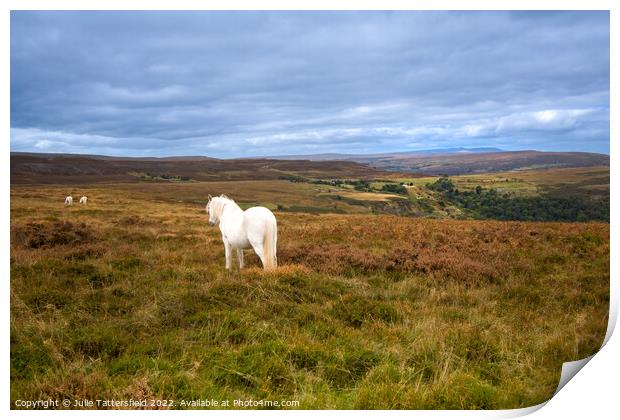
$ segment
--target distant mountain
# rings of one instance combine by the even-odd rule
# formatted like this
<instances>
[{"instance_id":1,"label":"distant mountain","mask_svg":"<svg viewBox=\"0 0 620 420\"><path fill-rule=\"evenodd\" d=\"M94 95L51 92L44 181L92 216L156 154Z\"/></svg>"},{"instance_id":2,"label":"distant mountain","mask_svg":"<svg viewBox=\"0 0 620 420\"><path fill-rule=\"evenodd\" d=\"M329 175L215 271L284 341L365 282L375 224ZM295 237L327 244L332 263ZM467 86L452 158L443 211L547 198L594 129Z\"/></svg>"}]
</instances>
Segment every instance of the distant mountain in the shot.
<instances>
[{"instance_id":1,"label":"distant mountain","mask_svg":"<svg viewBox=\"0 0 620 420\"><path fill-rule=\"evenodd\" d=\"M352 161L410 156L424 156L442 154L462 154L477 153L502 152L502 149L494 148L461 148L454 148L432 149L413 151L391 152L364 154L353 154L331 153L318 154L298 155L291 155L269 156L270 159L301 160L321 161L328 160L352 160Z\"/></svg>"},{"instance_id":2,"label":"distant mountain","mask_svg":"<svg viewBox=\"0 0 620 420\"><path fill-rule=\"evenodd\" d=\"M367 164L378 169L400 172L413 172L431 175L437 175L442 174L453 175L536 169L559 168L594 167L610 167L610 157L604 154L577 152L551 152L529 151L516 151L512 152L472 153L460 153L438 154L422 156L396 156L381 158L354 159L358 162Z\"/></svg>"},{"instance_id":3,"label":"distant mountain","mask_svg":"<svg viewBox=\"0 0 620 420\"><path fill-rule=\"evenodd\" d=\"M503 152L504 150L497 148L490 147L472 148L467 148L460 147L456 148L452 148L430 149L417 151L405 152L399 154L406 154L414 156L432 155L441 154L461 154L480 153Z\"/></svg>"},{"instance_id":4,"label":"distant mountain","mask_svg":"<svg viewBox=\"0 0 620 420\"><path fill-rule=\"evenodd\" d=\"M352 161L368 165L377 169L395 172L410 172L428 175L436 175L443 174L452 175L532 169L559 168L564 167L589 167L602 166L609 167L610 163L609 155L595 153L575 152L544 152L532 150L518 151L504 151L494 148L451 148L404 152L369 154L331 154L276 157L275 158L297 159L321 161L326 160L337 160Z\"/></svg>"}]
</instances>

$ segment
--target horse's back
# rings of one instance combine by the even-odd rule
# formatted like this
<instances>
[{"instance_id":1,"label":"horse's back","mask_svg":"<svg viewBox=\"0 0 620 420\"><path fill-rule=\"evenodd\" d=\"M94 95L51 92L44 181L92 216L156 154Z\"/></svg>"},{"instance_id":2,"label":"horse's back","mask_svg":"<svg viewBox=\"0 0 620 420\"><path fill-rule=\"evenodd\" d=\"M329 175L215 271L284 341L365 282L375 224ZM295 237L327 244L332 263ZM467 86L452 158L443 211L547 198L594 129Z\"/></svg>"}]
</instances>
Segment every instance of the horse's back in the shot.
<instances>
[{"instance_id":1,"label":"horse's back","mask_svg":"<svg viewBox=\"0 0 620 420\"><path fill-rule=\"evenodd\" d=\"M268 208L260 206L255 206L257 207L252 207L245 210L244 215L245 220L260 220L271 221L275 222L276 220L274 215Z\"/></svg>"},{"instance_id":2,"label":"horse's back","mask_svg":"<svg viewBox=\"0 0 620 420\"><path fill-rule=\"evenodd\" d=\"M243 224L246 232L250 237L253 233L262 237L267 227L274 228L277 226L276 218L270 210L264 207L258 206L256 207L251 207L244 211L244 219Z\"/></svg>"}]
</instances>

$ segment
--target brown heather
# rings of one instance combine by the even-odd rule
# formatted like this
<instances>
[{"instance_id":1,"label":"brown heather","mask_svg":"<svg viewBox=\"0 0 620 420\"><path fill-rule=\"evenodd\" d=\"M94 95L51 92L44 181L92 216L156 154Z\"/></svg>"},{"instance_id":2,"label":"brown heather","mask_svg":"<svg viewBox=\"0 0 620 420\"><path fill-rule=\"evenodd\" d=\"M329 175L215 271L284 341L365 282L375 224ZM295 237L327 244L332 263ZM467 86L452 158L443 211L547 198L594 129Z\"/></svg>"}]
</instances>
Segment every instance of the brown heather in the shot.
<instances>
[{"instance_id":1,"label":"brown heather","mask_svg":"<svg viewBox=\"0 0 620 420\"><path fill-rule=\"evenodd\" d=\"M434 220L379 215L276 213L279 224L278 270L262 272L254 255L247 254L248 269L226 273L219 230L207 225L202 203L194 202L199 186L192 186L192 199L182 203L177 190L160 187L154 200L140 184L89 188L89 205L65 208L62 203L67 187L13 187L11 202L11 399L130 399L245 399L300 400L300 408L487 409L527 407L550 399L557 385L562 363L596 353L605 335L609 300L609 224L599 223L540 223Z\"/></svg>"}]
</instances>

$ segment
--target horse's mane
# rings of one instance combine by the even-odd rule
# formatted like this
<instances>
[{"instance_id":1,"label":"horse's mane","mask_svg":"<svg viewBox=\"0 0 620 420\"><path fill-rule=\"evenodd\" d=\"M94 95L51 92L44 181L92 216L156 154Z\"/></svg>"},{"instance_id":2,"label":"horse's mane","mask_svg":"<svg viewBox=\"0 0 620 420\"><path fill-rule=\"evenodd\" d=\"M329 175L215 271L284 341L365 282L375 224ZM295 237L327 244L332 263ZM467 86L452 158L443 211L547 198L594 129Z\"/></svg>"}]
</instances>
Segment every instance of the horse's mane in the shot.
<instances>
[{"instance_id":1,"label":"horse's mane","mask_svg":"<svg viewBox=\"0 0 620 420\"><path fill-rule=\"evenodd\" d=\"M210 201L213 201L213 209L214 213L217 217L220 217L226 204L232 203L233 204L238 207L234 200L233 200L224 194L222 194L218 197L213 197ZM215 198L219 199L214 201L212 200L217 199Z\"/></svg>"}]
</instances>

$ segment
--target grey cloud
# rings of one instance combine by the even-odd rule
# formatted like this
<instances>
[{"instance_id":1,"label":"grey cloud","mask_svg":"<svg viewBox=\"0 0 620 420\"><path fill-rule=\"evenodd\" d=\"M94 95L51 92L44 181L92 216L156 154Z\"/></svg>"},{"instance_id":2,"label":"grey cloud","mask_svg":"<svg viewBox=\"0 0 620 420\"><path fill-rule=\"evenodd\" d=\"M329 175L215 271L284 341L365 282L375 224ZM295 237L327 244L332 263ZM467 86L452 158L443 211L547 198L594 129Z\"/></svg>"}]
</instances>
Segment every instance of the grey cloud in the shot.
<instances>
[{"instance_id":1,"label":"grey cloud","mask_svg":"<svg viewBox=\"0 0 620 420\"><path fill-rule=\"evenodd\" d=\"M315 152L369 152L447 146L501 146L512 149L522 148L609 151L609 13L603 12L18 12L11 13L11 150L25 150L147 155L204 154L220 157Z\"/></svg>"}]
</instances>

